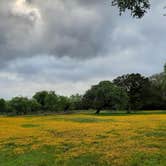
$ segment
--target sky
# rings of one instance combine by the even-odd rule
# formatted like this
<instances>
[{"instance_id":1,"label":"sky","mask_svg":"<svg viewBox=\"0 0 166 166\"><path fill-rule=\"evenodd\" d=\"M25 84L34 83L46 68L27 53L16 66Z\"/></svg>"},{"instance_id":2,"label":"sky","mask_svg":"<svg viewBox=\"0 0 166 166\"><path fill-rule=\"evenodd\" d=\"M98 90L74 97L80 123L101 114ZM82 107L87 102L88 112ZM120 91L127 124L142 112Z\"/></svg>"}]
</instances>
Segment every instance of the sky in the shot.
<instances>
[{"instance_id":1,"label":"sky","mask_svg":"<svg viewBox=\"0 0 166 166\"><path fill-rule=\"evenodd\" d=\"M69 95L78 93L83 94L91 85L96 84L102 80L111 80L123 74L132 73L140 73L145 76L150 76L156 73L162 72L164 63L166 62L166 19L163 15L166 11L162 8L166 5L163 0L151 0L151 8L145 16L141 19L133 19L128 11L120 17L117 8L112 7L109 0L49 0L45 1L37 0L0 0L0 92L0 98L10 98L16 96L26 96L31 97L35 92L43 90L52 90L61 95Z\"/></svg>"}]
</instances>

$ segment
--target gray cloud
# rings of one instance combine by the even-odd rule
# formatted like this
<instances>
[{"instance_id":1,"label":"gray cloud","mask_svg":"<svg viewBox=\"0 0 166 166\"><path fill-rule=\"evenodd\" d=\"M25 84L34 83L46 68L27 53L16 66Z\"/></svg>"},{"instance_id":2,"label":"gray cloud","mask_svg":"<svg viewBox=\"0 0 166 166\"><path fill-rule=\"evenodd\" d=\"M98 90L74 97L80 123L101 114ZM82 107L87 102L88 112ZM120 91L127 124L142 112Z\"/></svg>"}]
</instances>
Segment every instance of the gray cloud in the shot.
<instances>
[{"instance_id":1,"label":"gray cloud","mask_svg":"<svg viewBox=\"0 0 166 166\"><path fill-rule=\"evenodd\" d=\"M130 17L127 14L120 17L118 15L118 11L111 7L108 1L94 0L49 0L45 1L37 0L27 0L24 2L13 0L0 0L0 66L0 88L1 90L0 97L9 97L17 95L31 95L36 91L45 89L48 90L54 90L59 93L68 95L79 92L82 93L91 85L103 79L112 79L121 74L133 72L139 72L147 76L161 71L166 58L165 51L165 40L166 18L162 16L164 12L162 0L156 1L152 0L152 9L143 19L137 20Z\"/></svg>"},{"instance_id":2,"label":"gray cloud","mask_svg":"<svg viewBox=\"0 0 166 166\"><path fill-rule=\"evenodd\" d=\"M17 0L13 1L9 0L1 0L2 5L0 7L0 19L4 23L0 25L0 30L1 34L0 39L0 48L1 64L4 60L6 62L17 57L25 57L34 55L39 54L49 54L60 57L65 56L69 56L77 58L81 58L97 56L99 54L104 50L104 41L110 29L111 25L107 26L108 21L111 17L111 13L109 7L104 4L106 3L97 0L93 1L87 1L73 0L72 2L67 0L60 1L60 0L53 1L51 0L46 1L36 0L25 1L23 0Z\"/></svg>"}]
</instances>

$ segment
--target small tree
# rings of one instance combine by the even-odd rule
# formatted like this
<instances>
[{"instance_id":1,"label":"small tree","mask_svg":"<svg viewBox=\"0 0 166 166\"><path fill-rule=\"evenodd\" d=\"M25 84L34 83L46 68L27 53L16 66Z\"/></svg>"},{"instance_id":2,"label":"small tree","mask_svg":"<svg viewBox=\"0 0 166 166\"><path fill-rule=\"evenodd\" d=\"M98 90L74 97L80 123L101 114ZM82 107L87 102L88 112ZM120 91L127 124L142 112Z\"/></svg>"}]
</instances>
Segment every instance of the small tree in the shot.
<instances>
[{"instance_id":1,"label":"small tree","mask_svg":"<svg viewBox=\"0 0 166 166\"><path fill-rule=\"evenodd\" d=\"M87 91L83 97L83 101L85 105L87 105L88 108L92 108L97 110L96 113L97 114L99 114L101 110L106 109L125 109L127 105L128 99L126 92L122 89L118 87L109 81L103 81L96 85L92 86L90 90Z\"/></svg>"},{"instance_id":2,"label":"small tree","mask_svg":"<svg viewBox=\"0 0 166 166\"><path fill-rule=\"evenodd\" d=\"M12 110L14 112L18 115L22 115L27 114L31 112L31 108L29 103L29 99L25 97L17 97L13 98L13 99L9 101L9 106Z\"/></svg>"}]
</instances>

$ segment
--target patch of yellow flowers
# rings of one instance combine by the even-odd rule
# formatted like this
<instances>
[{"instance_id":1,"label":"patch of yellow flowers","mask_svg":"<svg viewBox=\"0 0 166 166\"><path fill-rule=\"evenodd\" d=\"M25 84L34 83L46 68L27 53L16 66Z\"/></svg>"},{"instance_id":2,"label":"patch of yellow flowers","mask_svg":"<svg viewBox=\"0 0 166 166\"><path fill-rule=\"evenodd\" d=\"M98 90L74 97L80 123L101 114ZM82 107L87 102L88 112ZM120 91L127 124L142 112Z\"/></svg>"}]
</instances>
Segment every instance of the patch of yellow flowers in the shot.
<instances>
[{"instance_id":1,"label":"patch of yellow flowers","mask_svg":"<svg viewBox=\"0 0 166 166\"><path fill-rule=\"evenodd\" d=\"M161 130L166 129L166 114L148 115L115 116L100 116L80 114L74 114L70 115L52 115L48 116L16 117L0 117L0 150L4 149L7 144L13 143L16 145L12 152L19 154L24 153L29 150L34 150L39 148L45 145L50 145L60 147L65 145L69 145L69 149L63 153L63 158L78 156L85 153L91 153L96 152L103 155L103 160L114 160L115 165L124 163L123 159L127 159L129 156L135 152L156 153L160 152L160 147L166 145L165 138L161 136L156 138L155 133ZM82 122L82 120L86 119L93 120L92 122L87 120ZM80 122L75 120L80 119Z\"/></svg>"}]
</instances>

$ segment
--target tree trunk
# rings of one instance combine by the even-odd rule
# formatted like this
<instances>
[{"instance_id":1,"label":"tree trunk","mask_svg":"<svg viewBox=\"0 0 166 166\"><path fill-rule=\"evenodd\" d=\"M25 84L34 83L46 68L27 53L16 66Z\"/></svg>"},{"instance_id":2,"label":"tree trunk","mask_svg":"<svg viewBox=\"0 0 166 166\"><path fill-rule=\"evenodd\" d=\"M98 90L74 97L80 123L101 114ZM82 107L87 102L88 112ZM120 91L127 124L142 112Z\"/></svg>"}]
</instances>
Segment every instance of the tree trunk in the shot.
<instances>
[{"instance_id":1,"label":"tree trunk","mask_svg":"<svg viewBox=\"0 0 166 166\"><path fill-rule=\"evenodd\" d=\"M99 114L100 113L100 109L97 109L96 113L94 114Z\"/></svg>"},{"instance_id":2,"label":"tree trunk","mask_svg":"<svg viewBox=\"0 0 166 166\"><path fill-rule=\"evenodd\" d=\"M129 114L131 113L131 110L129 108L126 113Z\"/></svg>"},{"instance_id":3,"label":"tree trunk","mask_svg":"<svg viewBox=\"0 0 166 166\"><path fill-rule=\"evenodd\" d=\"M126 112L128 114L132 113L131 112L131 105L129 103L129 107Z\"/></svg>"}]
</instances>

